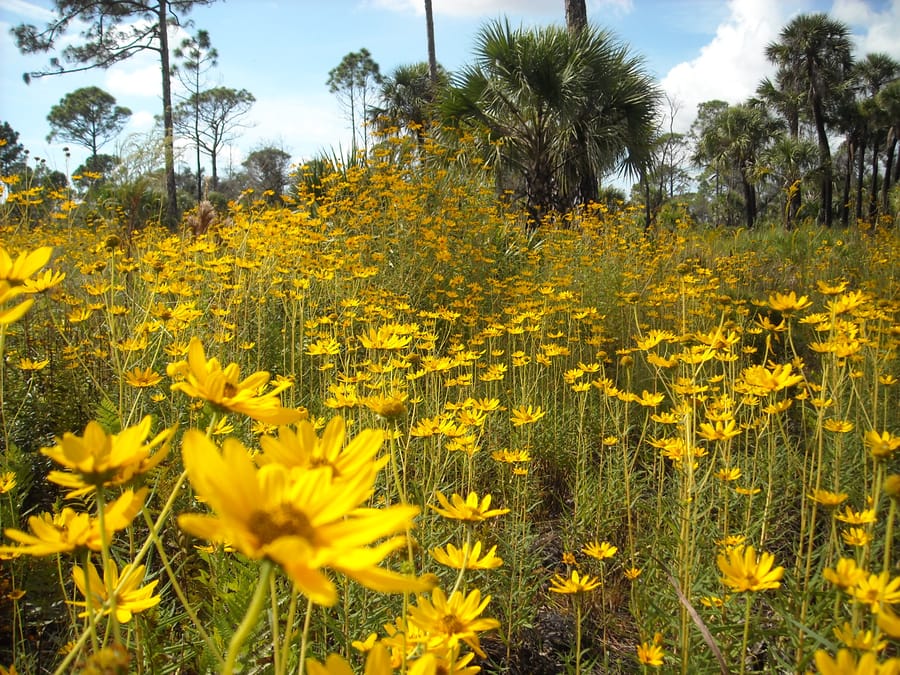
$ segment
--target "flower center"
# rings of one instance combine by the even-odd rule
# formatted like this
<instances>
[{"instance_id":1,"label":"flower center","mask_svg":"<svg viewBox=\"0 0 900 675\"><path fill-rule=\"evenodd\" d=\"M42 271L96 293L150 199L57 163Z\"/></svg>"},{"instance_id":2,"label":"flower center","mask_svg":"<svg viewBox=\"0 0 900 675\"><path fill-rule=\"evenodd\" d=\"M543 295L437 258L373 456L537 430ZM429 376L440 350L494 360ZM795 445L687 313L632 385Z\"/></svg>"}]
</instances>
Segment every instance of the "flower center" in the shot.
<instances>
[{"instance_id":1,"label":"flower center","mask_svg":"<svg viewBox=\"0 0 900 675\"><path fill-rule=\"evenodd\" d=\"M262 545L270 543L281 537L292 536L301 537L312 543L315 539L316 532L306 515L289 504L280 504L274 510L262 511L256 511L249 517L249 528L259 539Z\"/></svg>"},{"instance_id":2,"label":"flower center","mask_svg":"<svg viewBox=\"0 0 900 675\"><path fill-rule=\"evenodd\" d=\"M440 624L444 632L449 635L458 634L465 632L465 626L456 615L446 615L441 619Z\"/></svg>"}]
</instances>

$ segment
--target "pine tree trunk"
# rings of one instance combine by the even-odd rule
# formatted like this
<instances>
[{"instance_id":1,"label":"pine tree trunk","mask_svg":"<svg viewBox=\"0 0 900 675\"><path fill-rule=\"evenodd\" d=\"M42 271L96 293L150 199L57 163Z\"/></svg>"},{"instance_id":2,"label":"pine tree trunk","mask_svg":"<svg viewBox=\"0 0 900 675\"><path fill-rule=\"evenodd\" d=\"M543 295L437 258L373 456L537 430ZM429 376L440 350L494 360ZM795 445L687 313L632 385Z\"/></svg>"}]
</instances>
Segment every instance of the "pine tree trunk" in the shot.
<instances>
[{"instance_id":1,"label":"pine tree trunk","mask_svg":"<svg viewBox=\"0 0 900 675\"><path fill-rule=\"evenodd\" d=\"M587 27L587 19L586 0L565 0L566 25L569 33L575 34Z\"/></svg>"},{"instance_id":2,"label":"pine tree trunk","mask_svg":"<svg viewBox=\"0 0 900 675\"><path fill-rule=\"evenodd\" d=\"M165 225L172 231L176 230L179 216L178 211L174 159L174 133L168 39L167 30L168 4L167 0L159 0L158 9L158 25L160 45L160 56L162 76L163 115L164 129L164 148L165 162L166 200L164 219Z\"/></svg>"},{"instance_id":3,"label":"pine tree trunk","mask_svg":"<svg viewBox=\"0 0 900 675\"><path fill-rule=\"evenodd\" d=\"M865 137L862 137L859 144L859 154L857 166L856 189L855 211L856 225L862 218L862 193L864 178Z\"/></svg>"},{"instance_id":4,"label":"pine tree trunk","mask_svg":"<svg viewBox=\"0 0 900 675\"><path fill-rule=\"evenodd\" d=\"M432 0L425 0L425 8L427 35L427 43L429 71L430 80L433 87L436 87L438 80L437 61L436 56L433 15Z\"/></svg>"}]
</instances>

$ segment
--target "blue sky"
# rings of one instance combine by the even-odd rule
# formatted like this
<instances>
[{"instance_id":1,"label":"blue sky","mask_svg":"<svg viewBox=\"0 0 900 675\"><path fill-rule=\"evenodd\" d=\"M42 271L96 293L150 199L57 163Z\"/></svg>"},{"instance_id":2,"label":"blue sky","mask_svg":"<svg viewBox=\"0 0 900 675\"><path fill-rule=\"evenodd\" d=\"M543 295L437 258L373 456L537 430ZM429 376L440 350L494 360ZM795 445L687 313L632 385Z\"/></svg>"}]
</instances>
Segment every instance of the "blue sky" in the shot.
<instances>
[{"instance_id":1,"label":"blue sky","mask_svg":"<svg viewBox=\"0 0 900 675\"><path fill-rule=\"evenodd\" d=\"M366 47L385 74L398 65L426 60L424 3L420 0L224 0L189 14L195 29L207 29L220 55L218 68L210 75L210 84L249 89L258 100L246 120L252 124L220 158L220 173L227 173L230 164L237 168L245 155L262 144L280 145L298 162L324 151L349 147L349 121L325 83L329 72L348 53ZM752 93L760 78L772 72L761 52L790 18L801 12L825 11L851 25L858 54L882 50L900 60L900 0L588 0L589 21L610 30L639 56L675 104L674 128L686 131L700 102L716 98L738 103ZM46 67L47 56L23 57L17 51L8 29L22 22L44 26L53 3L48 0L0 0L0 120L9 121L33 156L44 157L52 168L66 170L61 142L47 143L47 113L66 93L83 86L101 86L134 113L122 139L139 139L153 127L153 116L160 113L158 64L150 53L122 63L109 70L41 78L25 86L21 73ZM434 0L437 59L451 72L469 62L477 30L487 21L506 16L514 27L564 23L564 0ZM73 147L70 171L87 153ZM175 44L188 33L181 32L170 38Z\"/></svg>"}]
</instances>

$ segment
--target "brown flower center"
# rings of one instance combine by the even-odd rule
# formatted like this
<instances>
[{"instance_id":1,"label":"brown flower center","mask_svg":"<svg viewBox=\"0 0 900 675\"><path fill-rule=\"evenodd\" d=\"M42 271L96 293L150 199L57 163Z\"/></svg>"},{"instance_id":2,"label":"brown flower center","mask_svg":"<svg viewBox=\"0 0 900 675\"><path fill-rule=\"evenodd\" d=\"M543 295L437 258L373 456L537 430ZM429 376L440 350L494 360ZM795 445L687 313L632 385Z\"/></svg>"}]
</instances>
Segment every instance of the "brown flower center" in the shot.
<instances>
[{"instance_id":1,"label":"brown flower center","mask_svg":"<svg viewBox=\"0 0 900 675\"><path fill-rule=\"evenodd\" d=\"M249 518L249 528L259 539L262 545L270 543L281 537L294 536L303 538L312 543L315 539L316 532L306 515L289 504L282 504L273 510L253 512Z\"/></svg>"},{"instance_id":2,"label":"brown flower center","mask_svg":"<svg viewBox=\"0 0 900 675\"><path fill-rule=\"evenodd\" d=\"M465 632L465 624L455 615L445 615L441 620L440 625L444 632L449 635L457 634Z\"/></svg>"}]
</instances>

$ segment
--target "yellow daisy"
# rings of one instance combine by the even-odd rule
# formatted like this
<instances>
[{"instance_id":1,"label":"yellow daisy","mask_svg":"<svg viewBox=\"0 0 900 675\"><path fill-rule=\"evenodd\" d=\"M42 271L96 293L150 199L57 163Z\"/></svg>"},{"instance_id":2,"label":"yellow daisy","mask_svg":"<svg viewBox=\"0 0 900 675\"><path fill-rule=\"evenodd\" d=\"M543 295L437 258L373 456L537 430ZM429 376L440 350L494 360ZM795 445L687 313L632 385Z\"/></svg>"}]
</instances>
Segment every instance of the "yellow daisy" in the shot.
<instances>
[{"instance_id":1,"label":"yellow daisy","mask_svg":"<svg viewBox=\"0 0 900 675\"><path fill-rule=\"evenodd\" d=\"M196 492L214 511L216 515L184 514L178 518L179 526L195 536L215 542L227 542L249 557L255 559L267 558L279 564L302 592L317 604L332 605L338 599L335 584L323 570L334 569L372 589L384 592L420 591L430 587L430 580L411 578L377 566L393 551L406 546L406 533L418 511L417 507L398 505L378 510L359 507L371 496L377 472L375 462L340 481L332 480L320 471L312 471L271 463L257 469L245 447L234 438L226 438L222 452L202 433L192 429L185 434L183 445L184 466ZM368 443L381 444L382 435L370 434Z\"/></svg>"},{"instance_id":2,"label":"yellow daisy","mask_svg":"<svg viewBox=\"0 0 900 675\"><path fill-rule=\"evenodd\" d=\"M88 607L87 596L90 591L90 608L95 611L100 610L103 615L114 612L119 623L128 623L135 614L156 606L160 601L160 595L153 596L153 592L159 580L155 580L144 586L140 587L144 577L145 565L134 567L130 564L124 566L120 574L114 561L109 559L102 581L93 564L87 564L87 574L81 566L75 565L72 575L76 586L86 600L72 602L75 606ZM108 588L114 588L114 595L111 600L108 595ZM78 616L88 616L88 608Z\"/></svg>"},{"instance_id":3,"label":"yellow daisy","mask_svg":"<svg viewBox=\"0 0 900 675\"><path fill-rule=\"evenodd\" d=\"M724 576L722 580L725 585L738 592L755 591L778 588L785 569L780 566L773 569L774 557L771 553L761 552L758 557L753 546L731 548L717 556L717 565Z\"/></svg>"},{"instance_id":4,"label":"yellow daisy","mask_svg":"<svg viewBox=\"0 0 900 675\"><path fill-rule=\"evenodd\" d=\"M438 500L443 508L428 505L436 512L449 519L473 522L479 522L489 518L509 513L509 509L489 509L492 497L489 493L480 500L475 492L470 492L464 501L460 495L454 493L449 501L439 490L436 494Z\"/></svg>"},{"instance_id":5,"label":"yellow daisy","mask_svg":"<svg viewBox=\"0 0 900 675\"><path fill-rule=\"evenodd\" d=\"M453 592L449 600L440 588L436 587L432 591L430 600L420 595L415 606L409 607L409 622L421 632L421 636L414 638L425 644L428 649L443 648L452 648L462 642L468 645L481 657L487 656L481 649L478 633L499 627L500 623L495 619L480 616L489 603L492 596L487 596L482 600L480 590L474 589L466 597L459 591Z\"/></svg>"},{"instance_id":6,"label":"yellow daisy","mask_svg":"<svg viewBox=\"0 0 900 675\"><path fill-rule=\"evenodd\" d=\"M479 540L470 548L466 542L460 550L452 544L448 544L445 548L439 548L432 549L431 554L438 563L456 569L492 569L502 566L503 560L496 556L496 545L491 548L482 558L481 554L482 544Z\"/></svg>"},{"instance_id":7,"label":"yellow daisy","mask_svg":"<svg viewBox=\"0 0 900 675\"><path fill-rule=\"evenodd\" d=\"M170 364L167 369L168 376L180 379L171 385L172 391L181 391L191 397L205 400L222 409L245 414L253 419L273 424L287 424L301 420L305 414L301 411L282 407L278 395L291 384L287 381L282 381L262 395L258 392L269 383L270 375L264 371L257 371L241 381L239 365L230 362L224 369L215 357L207 360L202 343L195 336L190 343L187 361L181 361Z\"/></svg>"}]
</instances>

